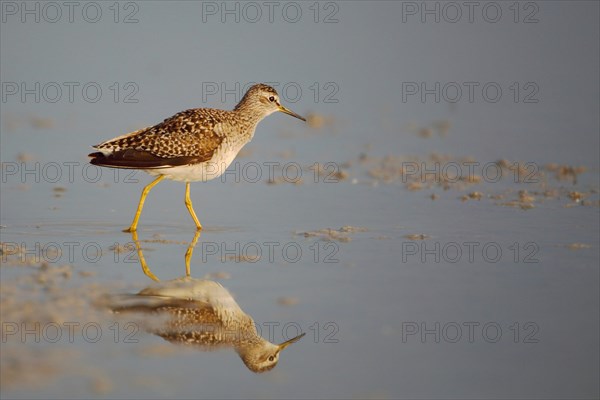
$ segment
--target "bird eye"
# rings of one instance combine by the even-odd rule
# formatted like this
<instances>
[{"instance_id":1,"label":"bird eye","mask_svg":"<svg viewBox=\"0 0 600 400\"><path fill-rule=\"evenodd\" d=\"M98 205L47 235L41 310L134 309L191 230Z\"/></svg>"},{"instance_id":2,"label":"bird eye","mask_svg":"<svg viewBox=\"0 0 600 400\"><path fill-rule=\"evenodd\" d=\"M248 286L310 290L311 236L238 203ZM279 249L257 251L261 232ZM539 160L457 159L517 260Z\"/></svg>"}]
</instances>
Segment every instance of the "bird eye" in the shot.
<instances>
[{"instance_id":1,"label":"bird eye","mask_svg":"<svg viewBox=\"0 0 600 400\"><path fill-rule=\"evenodd\" d=\"M275 101L275 97L274 96L270 96L269 99L269 101L274 102Z\"/></svg>"},{"instance_id":2,"label":"bird eye","mask_svg":"<svg viewBox=\"0 0 600 400\"><path fill-rule=\"evenodd\" d=\"M270 362L274 361L274 356L269 356L268 359Z\"/></svg>"}]
</instances>

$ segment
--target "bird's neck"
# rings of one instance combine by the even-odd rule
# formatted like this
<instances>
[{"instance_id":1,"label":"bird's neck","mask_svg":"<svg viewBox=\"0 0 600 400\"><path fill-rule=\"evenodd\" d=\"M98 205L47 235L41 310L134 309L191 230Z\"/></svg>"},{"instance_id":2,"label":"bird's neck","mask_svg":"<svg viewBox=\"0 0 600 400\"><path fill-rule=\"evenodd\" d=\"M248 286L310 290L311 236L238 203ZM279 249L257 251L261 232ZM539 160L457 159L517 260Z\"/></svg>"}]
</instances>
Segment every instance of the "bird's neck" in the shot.
<instances>
[{"instance_id":1,"label":"bird's neck","mask_svg":"<svg viewBox=\"0 0 600 400\"><path fill-rule=\"evenodd\" d=\"M240 102L236 105L233 111L245 121L249 121L255 126L264 118L268 115L263 109L258 106L254 102L250 101L244 96Z\"/></svg>"},{"instance_id":2,"label":"bird's neck","mask_svg":"<svg viewBox=\"0 0 600 400\"><path fill-rule=\"evenodd\" d=\"M262 115L254 110L247 108L242 107L238 108L236 107L233 112L236 116L236 122L243 132L247 132L250 139L251 139L258 124L266 115Z\"/></svg>"}]
</instances>

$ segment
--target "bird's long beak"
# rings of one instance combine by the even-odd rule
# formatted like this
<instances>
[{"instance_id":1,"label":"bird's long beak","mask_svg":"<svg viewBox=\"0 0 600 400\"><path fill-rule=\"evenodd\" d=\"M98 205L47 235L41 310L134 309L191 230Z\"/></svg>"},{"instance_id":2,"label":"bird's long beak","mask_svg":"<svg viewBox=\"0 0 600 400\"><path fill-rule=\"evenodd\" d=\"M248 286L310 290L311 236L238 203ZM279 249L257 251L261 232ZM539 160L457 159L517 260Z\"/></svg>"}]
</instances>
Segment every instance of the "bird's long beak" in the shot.
<instances>
[{"instance_id":1,"label":"bird's long beak","mask_svg":"<svg viewBox=\"0 0 600 400\"><path fill-rule=\"evenodd\" d=\"M279 111L292 116L306 122L306 119L283 106L284 105L279 105Z\"/></svg>"},{"instance_id":2,"label":"bird's long beak","mask_svg":"<svg viewBox=\"0 0 600 400\"><path fill-rule=\"evenodd\" d=\"M305 334L306 333L303 333L297 336L278 345L278 347L280 351L284 349L290 345L296 342L302 338Z\"/></svg>"}]
</instances>

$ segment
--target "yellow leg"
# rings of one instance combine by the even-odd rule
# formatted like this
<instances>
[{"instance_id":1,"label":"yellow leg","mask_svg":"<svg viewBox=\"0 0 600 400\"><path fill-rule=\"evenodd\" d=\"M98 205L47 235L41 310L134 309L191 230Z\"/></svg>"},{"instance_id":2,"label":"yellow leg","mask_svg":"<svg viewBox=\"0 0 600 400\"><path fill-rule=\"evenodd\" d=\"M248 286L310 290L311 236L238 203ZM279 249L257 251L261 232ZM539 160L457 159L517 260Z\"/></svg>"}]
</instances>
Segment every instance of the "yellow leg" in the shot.
<instances>
[{"instance_id":1,"label":"yellow leg","mask_svg":"<svg viewBox=\"0 0 600 400\"><path fill-rule=\"evenodd\" d=\"M152 188L157 184L163 179L164 179L164 175L159 175L156 179L149 184L143 189L136 213L133 221L131 225L128 229L124 230L124 232L135 232L137 228L138 221L140 217L146 197Z\"/></svg>"},{"instance_id":2,"label":"yellow leg","mask_svg":"<svg viewBox=\"0 0 600 400\"><path fill-rule=\"evenodd\" d=\"M135 230L131 232L132 236L132 239L136 247L139 261L145 275L152 279L153 280L159 282L159 280L152 272L149 268L145 260L142 250L141 246L138 239L137 233Z\"/></svg>"},{"instance_id":3,"label":"yellow leg","mask_svg":"<svg viewBox=\"0 0 600 400\"><path fill-rule=\"evenodd\" d=\"M190 182L186 182L185 204L196 225L198 231L202 229L202 227L194 211L191 199L190 198Z\"/></svg>"},{"instance_id":4,"label":"yellow leg","mask_svg":"<svg viewBox=\"0 0 600 400\"><path fill-rule=\"evenodd\" d=\"M193 253L194 248L198 240L200 235L200 231L198 230L197 230L194 237L192 241L189 245L185 254L185 256L186 276L189 277L191 276L191 271L190 264Z\"/></svg>"}]
</instances>

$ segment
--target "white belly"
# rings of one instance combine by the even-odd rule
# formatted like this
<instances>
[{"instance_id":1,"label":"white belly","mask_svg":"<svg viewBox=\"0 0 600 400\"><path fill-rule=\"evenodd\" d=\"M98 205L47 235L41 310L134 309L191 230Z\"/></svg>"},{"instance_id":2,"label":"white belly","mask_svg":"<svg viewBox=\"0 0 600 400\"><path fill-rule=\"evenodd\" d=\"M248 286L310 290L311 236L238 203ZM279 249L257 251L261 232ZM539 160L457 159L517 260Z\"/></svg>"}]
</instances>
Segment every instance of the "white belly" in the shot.
<instances>
[{"instance_id":1,"label":"white belly","mask_svg":"<svg viewBox=\"0 0 600 400\"><path fill-rule=\"evenodd\" d=\"M210 161L205 162L198 164L192 164L173 167L152 169L143 170L153 176L163 175L168 179L187 182L206 181L216 178L222 175L235 158L243 146L243 144L234 148L229 148L217 150Z\"/></svg>"}]
</instances>

